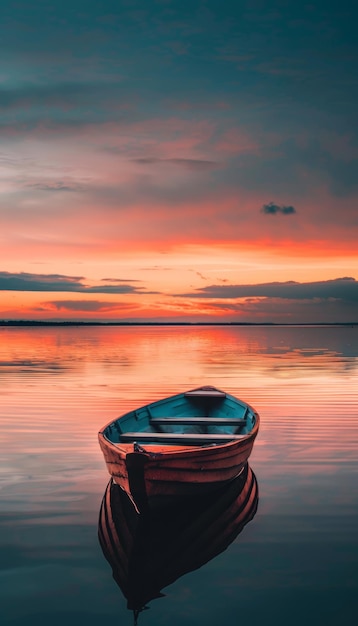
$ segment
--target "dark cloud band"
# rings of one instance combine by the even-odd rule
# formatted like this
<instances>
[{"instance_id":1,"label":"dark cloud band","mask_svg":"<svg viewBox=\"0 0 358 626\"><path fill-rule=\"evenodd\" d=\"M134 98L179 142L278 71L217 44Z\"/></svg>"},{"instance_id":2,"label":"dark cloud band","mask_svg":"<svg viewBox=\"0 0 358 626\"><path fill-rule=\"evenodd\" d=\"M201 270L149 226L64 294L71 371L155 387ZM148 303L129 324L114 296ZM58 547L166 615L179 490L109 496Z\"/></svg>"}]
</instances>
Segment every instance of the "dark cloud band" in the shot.
<instances>
[{"instance_id":1,"label":"dark cloud band","mask_svg":"<svg viewBox=\"0 0 358 626\"><path fill-rule=\"evenodd\" d=\"M292 281L267 283L252 285L253 284L241 285L214 285L203 287L192 293L180 294L184 297L222 299L251 298L277 298L293 300L307 300L318 299L322 300L335 299L339 299L352 302L358 302L358 281L350 277L344 277L331 280L306 283L300 283Z\"/></svg>"},{"instance_id":2,"label":"dark cloud band","mask_svg":"<svg viewBox=\"0 0 358 626\"><path fill-rule=\"evenodd\" d=\"M108 284L91 286L87 286L83 283L84 277L72 277L55 274L44 275L40 274L0 272L0 291L9 290L9 291L54 292L72 292L98 294L120 294L149 293L141 288L131 284L127 280L113 279L116 284Z\"/></svg>"}]
</instances>

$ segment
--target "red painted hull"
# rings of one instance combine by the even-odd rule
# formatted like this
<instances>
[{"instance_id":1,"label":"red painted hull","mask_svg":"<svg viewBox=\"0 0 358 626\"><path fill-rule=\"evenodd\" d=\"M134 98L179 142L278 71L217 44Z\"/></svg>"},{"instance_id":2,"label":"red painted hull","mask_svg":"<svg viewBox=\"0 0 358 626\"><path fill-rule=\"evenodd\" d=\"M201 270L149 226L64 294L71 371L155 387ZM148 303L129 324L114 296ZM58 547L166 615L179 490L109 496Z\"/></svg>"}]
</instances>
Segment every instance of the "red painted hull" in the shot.
<instances>
[{"instance_id":1,"label":"red painted hull","mask_svg":"<svg viewBox=\"0 0 358 626\"><path fill-rule=\"evenodd\" d=\"M259 426L259 416L255 411L256 421L253 430L240 440L236 440L220 445L196 447L169 447L160 446L152 447L151 451L139 452L133 452L133 445L115 444L109 441L101 431L99 435L99 441L109 473L115 481L136 503L140 509L145 503L152 503L164 497L208 492L236 477L247 462L252 450Z\"/></svg>"}]
</instances>

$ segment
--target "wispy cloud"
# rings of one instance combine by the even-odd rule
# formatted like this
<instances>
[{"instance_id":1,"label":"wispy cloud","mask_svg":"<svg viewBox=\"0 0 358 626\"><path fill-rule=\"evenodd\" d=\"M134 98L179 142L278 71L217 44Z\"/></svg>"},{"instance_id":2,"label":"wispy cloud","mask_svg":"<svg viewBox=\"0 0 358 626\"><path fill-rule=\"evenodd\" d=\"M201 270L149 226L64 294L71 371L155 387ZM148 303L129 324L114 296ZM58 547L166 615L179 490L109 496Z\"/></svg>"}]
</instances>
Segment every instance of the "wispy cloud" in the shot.
<instances>
[{"instance_id":1,"label":"wispy cloud","mask_svg":"<svg viewBox=\"0 0 358 626\"><path fill-rule=\"evenodd\" d=\"M147 157L145 158L138 158L131 160L137 163L143 165L166 164L183 167L187 169L194 170L203 170L214 169L219 164L215 161L201 159L183 158L161 158Z\"/></svg>"},{"instance_id":2,"label":"wispy cloud","mask_svg":"<svg viewBox=\"0 0 358 626\"><path fill-rule=\"evenodd\" d=\"M66 183L61 180L59 181L55 181L39 183L29 183L25 186L28 188L36 191L51 192L74 192L83 191L84 187L78 184L74 183Z\"/></svg>"},{"instance_id":3,"label":"wispy cloud","mask_svg":"<svg viewBox=\"0 0 358 626\"><path fill-rule=\"evenodd\" d=\"M200 278L203 280L207 280L209 279L200 272L196 270L193 269L189 270L194 273Z\"/></svg>"},{"instance_id":4,"label":"wispy cloud","mask_svg":"<svg viewBox=\"0 0 358 626\"><path fill-rule=\"evenodd\" d=\"M128 305L121 303L117 303L94 300L58 300L56 301L49 301L42 304L47 307L45 310L51 309L63 312L81 312L85 313L98 312L104 313L116 311L121 311L131 309L133 305Z\"/></svg>"},{"instance_id":5,"label":"wispy cloud","mask_svg":"<svg viewBox=\"0 0 358 626\"><path fill-rule=\"evenodd\" d=\"M134 279L136 280L130 279L132 280L127 279L109 278L103 278L100 280L104 282L119 283L124 283L128 282L130 283L135 282L139 282L141 281Z\"/></svg>"}]
</instances>

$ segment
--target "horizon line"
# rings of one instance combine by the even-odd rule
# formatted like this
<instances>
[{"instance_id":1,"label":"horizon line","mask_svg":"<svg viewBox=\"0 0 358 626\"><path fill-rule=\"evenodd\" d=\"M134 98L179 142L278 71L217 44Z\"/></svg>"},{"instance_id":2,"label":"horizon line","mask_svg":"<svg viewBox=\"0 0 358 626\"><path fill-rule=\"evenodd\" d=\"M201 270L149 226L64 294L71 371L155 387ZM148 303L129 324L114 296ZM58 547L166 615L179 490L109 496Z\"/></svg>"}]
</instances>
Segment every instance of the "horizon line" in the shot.
<instances>
[{"instance_id":1,"label":"horizon line","mask_svg":"<svg viewBox=\"0 0 358 626\"><path fill-rule=\"evenodd\" d=\"M65 321L43 320L0 320L0 326L93 326L214 326L305 326L358 326L358 322L279 322L230 322L210 321L206 322L188 321L175 322L169 321L154 322L148 321L87 321L64 320Z\"/></svg>"}]
</instances>

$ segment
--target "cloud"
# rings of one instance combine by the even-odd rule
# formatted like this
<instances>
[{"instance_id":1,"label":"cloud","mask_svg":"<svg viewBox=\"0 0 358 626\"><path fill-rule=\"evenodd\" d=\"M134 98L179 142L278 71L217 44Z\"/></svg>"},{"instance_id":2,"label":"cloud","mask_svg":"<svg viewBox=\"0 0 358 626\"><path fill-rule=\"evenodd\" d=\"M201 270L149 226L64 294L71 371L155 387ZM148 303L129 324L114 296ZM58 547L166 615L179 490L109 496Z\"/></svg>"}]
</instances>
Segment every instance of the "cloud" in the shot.
<instances>
[{"instance_id":1,"label":"cloud","mask_svg":"<svg viewBox=\"0 0 358 626\"><path fill-rule=\"evenodd\" d=\"M134 285L130 284L128 280L114 279L117 284L87 286L83 283L84 277L72 277L56 274L43 275L43 274L18 273L0 272L0 291L8 290L12 291L41 292L69 292L105 294L131 294L138 293L142 294L155 293L146 291L141 288Z\"/></svg>"},{"instance_id":2,"label":"cloud","mask_svg":"<svg viewBox=\"0 0 358 626\"><path fill-rule=\"evenodd\" d=\"M26 185L26 187L35 190L47 192L75 192L82 191L84 188L77 184L67 184L63 181L51 181L53 182L41 183L30 183Z\"/></svg>"},{"instance_id":3,"label":"cloud","mask_svg":"<svg viewBox=\"0 0 358 626\"><path fill-rule=\"evenodd\" d=\"M101 294L99 293L108 294L131 294L136 293L145 294L154 294L159 292L151 291L145 291L141 288L128 284L118 284L116 285L98 285L91 287L84 287L77 291L88 293L92 293Z\"/></svg>"},{"instance_id":4,"label":"cloud","mask_svg":"<svg viewBox=\"0 0 358 626\"><path fill-rule=\"evenodd\" d=\"M294 300L310 300L317 299L322 300L337 299L344 300L348 302L358 302L358 281L351 277L344 277L331 280L306 283L299 283L294 281L254 284L232 285L212 285L197 289L195 292L183 294L175 294L185 297L223 299L250 298L276 298Z\"/></svg>"},{"instance_id":5,"label":"cloud","mask_svg":"<svg viewBox=\"0 0 358 626\"><path fill-rule=\"evenodd\" d=\"M295 214L296 210L293 206L289 205L288 206L284 205L281 206L273 203L274 202L270 202L270 203L262 205L261 212L268 215L275 215L279 213L281 213L285 215Z\"/></svg>"},{"instance_id":6,"label":"cloud","mask_svg":"<svg viewBox=\"0 0 358 626\"><path fill-rule=\"evenodd\" d=\"M209 279L200 272L196 270L192 269L190 270L188 270L194 273L200 278L203 280L207 280Z\"/></svg>"},{"instance_id":7,"label":"cloud","mask_svg":"<svg viewBox=\"0 0 358 626\"><path fill-rule=\"evenodd\" d=\"M107 312L117 310L123 311L123 309L132 308L131 305L127 306L121 303L105 302L94 300L77 301L75 300L61 300L57 301L50 301L42 304L58 311L96 312Z\"/></svg>"},{"instance_id":8,"label":"cloud","mask_svg":"<svg viewBox=\"0 0 358 626\"><path fill-rule=\"evenodd\" d=\"M308 300L295 300L276 298L250 298L242 301L221 300L211 301L205 308L206 313L212 315L222 315L225 321L238 321L248 323L293 323L297 324L304 323L353 323L358 317L358 303L335 299L328 299L324 301L317 298Z\"/></svg>"},{"instance_id":9,"label":"cloud","mask_svg":"<svg viewBox=\"0 0 358 626\"><path fill-rule=\"evenodd\" d=\"M281 212L286 215L296 213L296 209L292 206L291 205L287 206L282 206L281 208Z\"/></svg>"},{"instance_id":10,"label":"cloud","mask_svg":"<svg viewBox=\"0 0 358 626\"><path fill-rule=\"evenodd\" d=\"M216 161L200 159L182 158L160 158L148 157L146 158L140 158L132 159L132 161L142 165L162 164L162 163L171 165L180 166L192 170L206 170L215 168L218 164Z\"/></svg>"},{"instance_id":11,"label":"cloud","mask_svg":"<svg viewBox=\"0 0 358 626\"><path fill-rule=\"evenodd\" d=\"M83 277L70 277L58 274L50 274L46 275L42 274L32 274L23 272L19 273L0 272L0 290L23 291L80 291L83 286L80 281L83 280Z\"/></svg>"},{"instance_id":12,"label":"cloud","mask_svg":"<svg viewBox=\"0 0 358 626\"><path fill-rule=\"evenodd\" d=\"M105 282L120 283L124 283L131 282L129 283L136 282L140 282L139 280L133 279L129 280L129 279L108 278L102 278L101 281Z\"/></svg>"}]
</instances>

